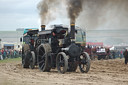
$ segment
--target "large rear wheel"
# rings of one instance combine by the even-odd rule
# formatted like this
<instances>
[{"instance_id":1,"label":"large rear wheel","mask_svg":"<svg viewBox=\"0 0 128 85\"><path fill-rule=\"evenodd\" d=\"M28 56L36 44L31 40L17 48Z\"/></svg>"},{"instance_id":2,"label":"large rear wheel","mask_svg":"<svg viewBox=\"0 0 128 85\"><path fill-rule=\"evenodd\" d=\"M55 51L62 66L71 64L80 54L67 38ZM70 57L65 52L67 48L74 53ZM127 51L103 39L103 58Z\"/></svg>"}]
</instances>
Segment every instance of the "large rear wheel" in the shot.
<instances>
[{"instance_id":1,"label":"large rear wheel","mask_svg":"<svg viewBox=\"0 0 128 85\"><path fill-rule=\"evenodd\" d=\"M83 52L80 57L80 59L79 68L82 73L87 73L90 69L90 58L88 54L89 53Z\"/></svg>"},{"instance_id":2,"label":"large rear wheel","mask_svg":"<svg viewBox=\"0 0 128 85\"><path fill-rule=\"evenodd\" d=\"M68 67L68 59L65 53L64 52L60 52L60 54L59 52L56 58L56 64L58 72L63 74L67 71Z\"/></svg>"},{"instance_id":3,"label":"large rear wheel","mask_svg":"<svg viewBox=\"0 0 128 85\"><path fill-rule=\"evenodd\" d=\"M38 48L38 58L37 58L39 69L44 72L49 72L51 68L50 61L50 57L49 59L48 52L49 54L51 49L49 45L50 44L41 44Z\"/></svg>"}]
</instances>

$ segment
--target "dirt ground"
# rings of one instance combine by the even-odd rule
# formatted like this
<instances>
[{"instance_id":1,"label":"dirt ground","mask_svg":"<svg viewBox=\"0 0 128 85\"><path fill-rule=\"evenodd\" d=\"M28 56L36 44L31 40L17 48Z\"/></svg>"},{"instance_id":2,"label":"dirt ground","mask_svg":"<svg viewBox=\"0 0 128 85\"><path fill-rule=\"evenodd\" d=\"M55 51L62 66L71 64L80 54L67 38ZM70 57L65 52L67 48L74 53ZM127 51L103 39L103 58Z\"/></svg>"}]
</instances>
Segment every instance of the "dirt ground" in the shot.
<instances>
[{"instance_id":1,"label":"dirt ground","mask_svg":"<svg viewBox=\"0 0 128 85\"><path fill-rule=\"evenodd\" d=\"M78 68L76 72L68 72L65 74L60 74L56 71L58 70L53 70L50 72L40 72L38 68L33 70L29 69L23 69L21 65L21 61L18 61L10 63L0 63L0 85L128 85L128 65L125 65L124 63L124 59L116 59L114 60L99 60L101 61L96 60L91 62L91 68L89 72L87 73L80 73L79 69Z\"/></svg>"}]
</instances>

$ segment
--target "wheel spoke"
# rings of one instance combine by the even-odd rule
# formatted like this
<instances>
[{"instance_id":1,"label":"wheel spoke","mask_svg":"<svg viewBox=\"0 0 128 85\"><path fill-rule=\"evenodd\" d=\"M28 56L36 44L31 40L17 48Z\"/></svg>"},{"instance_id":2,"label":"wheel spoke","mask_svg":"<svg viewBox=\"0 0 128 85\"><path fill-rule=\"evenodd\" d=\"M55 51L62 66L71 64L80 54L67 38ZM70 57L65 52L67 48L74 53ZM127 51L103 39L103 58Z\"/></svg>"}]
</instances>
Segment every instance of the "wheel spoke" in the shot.
<instances>
[{"instance_id":1,"label":"wheel spoke","mask_svg":"<svg viewBox=\"0 0 128 85\"><path fill-rule=\"evenodd\" d=\"M45 56L46 56L46 53L45 54L41 54L44 53L43 50L40 49L40 52L38 56L39 59L38 59L38 64L39 64L40 69L43 69L45 65ZM42 52L42 53L41 53Z\"/></svg>"},{"instance_id":2,"label":"wheel spoke","mask_svg":"<svg viewBox=\"0 0 128 85\"><path fill-rule=\"evenodd\" d=\"M60 55L59 61L59 65L60 67L64 67L64 60L62 55Z\"/></svg>"},{"instance_id":3,"label":"wheel spoke","mask_svg":"<svg viewBox=\"0 0 128 85\"><path fill-rule=\"evenodd\" d=\"M38 55L41 60L44 59L45 59L45 53L42 57L42 55Z\"/></svg>"},{"instance_id":4,"label":"wheel spoke","mask_svg":"<svg viewBox=\"0 0 128 85\"><path fill-rule=\"evenodd\" d=\"M57 68L58 72L63 73L65 73L67 71L68 67L68 62L66 54L64 52L60 52L57 56L57 60L56 63L57 61L56 65L57 63Z\"/></svg>"},{"instance_id":5,"label":"wheel spoke","mask_svg":"<svg viewBox=\"0 0 128 85\"><path fill-rule=\"evenodd\" d=\"M45 54L46 55L45 53L42 57L41 55L41 58L45 58Z\"/></svg>"},{"instance_id":6,"label":"wheel spoke","mask_svg":"<svg viewBox=\"0 0 128 85\"><path fill-rule=\"evenodd\" d=\"M43 68L45 64L43 63L41 67L41 70Z\"/></svg>"},{"instance_id":7,"label":"wheel spoke","mask_svg":"<svg viewBox=\"0 0 128 85\"><path fill-rule=\"evenodd\" d=\"M31 56L30 61L32 61L33 60Z\"/></svg>"},{"instance_id":8,"label":"wheel spoke","mask_svg":"<svg viewBox=\"0 0 128 85\"><path fill-rule=\"evenodd\" d=\"M80 62L79 67L81 72L83 73L87 73L89 71L90 67L89 55L85 53L84 52L81 56L83 57L81 58L80 56Z\"/></svg>"},{"instance_id":9,"label":"wheel spoke","mask_svg":"<svg viewBox=\"0 0 128 85\"><path fill-rule=\"evenodd\" d=\"M64 63L63 62L59 62L59 66L63 67L64 65Z\"/></svg>"},{"instance_id":10,"label":"wheel spoke","mask_svg":"<svg viewBox=\"0 0 128 85\"><path fill-rule=\"evenodd\" d=\"M61 54L59 59L60 61L61 63L61 56L62 58Z\"/></svg>"},{"instance_id":11,"label":"wheel spoke","mask_svg":"<svg viewBox=\"0 0 128 85\"><path fill-rule=\"evenodd\" d=\"M62 73L64 65L63 58L62 57L64 56L60 55L59 56L59 63L58 61L59 68Z\"/></svg>"},{"instance_id":12,"label":"wheel spoke","mask_svg":"<svg viewBox=\"0 0 128 85\"><path fill-rule=\"evenodd\" d=\"M40 60L42 61L38 62L39 65L41 63L44 62L44 60Z\"/></svg>"},{"instance_id":13,"label":"wheel spoke","mask_svg":"<svg viewBox=\"0 0 128 85\"><path fill-rule=\"evenodd\" d=\"M44 52L41 48L40 51L44 53Z\"/></svg>"}]
</instances>

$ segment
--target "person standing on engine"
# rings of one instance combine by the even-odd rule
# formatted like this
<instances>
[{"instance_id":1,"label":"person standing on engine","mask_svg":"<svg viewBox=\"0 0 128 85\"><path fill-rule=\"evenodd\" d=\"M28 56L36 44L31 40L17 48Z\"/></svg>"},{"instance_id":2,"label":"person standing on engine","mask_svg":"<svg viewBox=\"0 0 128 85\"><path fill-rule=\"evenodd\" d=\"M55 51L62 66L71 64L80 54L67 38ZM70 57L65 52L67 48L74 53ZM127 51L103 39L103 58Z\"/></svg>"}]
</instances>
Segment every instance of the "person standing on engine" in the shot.
<instances>
[{"instance_id":1,"label":"person standing on engine","mask_svg":"<svg viewBox=\"0 0 128 85\"><path fill-rule=\"evenodd\" d=\"M127 64L128 60L128 53L127 49L126 49L123 54L125 59L125 64Z\"/></svg>"}]
</instances>

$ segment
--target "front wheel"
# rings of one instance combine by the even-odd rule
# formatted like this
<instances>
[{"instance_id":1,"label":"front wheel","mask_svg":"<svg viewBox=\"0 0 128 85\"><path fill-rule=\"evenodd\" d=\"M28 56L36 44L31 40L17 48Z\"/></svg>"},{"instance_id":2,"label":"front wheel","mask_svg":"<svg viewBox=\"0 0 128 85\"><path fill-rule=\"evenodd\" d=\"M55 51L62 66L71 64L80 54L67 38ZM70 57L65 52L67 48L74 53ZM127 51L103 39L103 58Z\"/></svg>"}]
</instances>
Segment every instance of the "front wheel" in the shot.
<instances>
[{"instance_id":1,"label":"front wheel","mask_svg":"<svg viewBox=\"0 0 128 85\"><path fill-rule=\"evenodd\" d=\"M34 51L31 51L30 63L29 67L30 69L34 69L35 67L35 55Z\"/></svg>"},{"instance_id":2,"label":"front wheel","mask_svg":"<svg viewBox=\"0 0 128 85\"><path fill-rule=\"evenodd\" d=\"M60 54L59 52L56 58L56 64L58 72L63 74L67 71L68 67L68 59L65 53L64 52L60 52Z\"/></svg>"},{"instance_id":3,"label":"front wheel","mask_svg":"<svg viewBox=\"0 0 128 85\"><path fill-rule=\"evenodd\" d=\"M88 54L89 53L83 52L80 57L80 59L79 68L82 73L87 73L90 69L90 58Z\"/></svg>"},{"instance_id":4,"label":"front wheel","mask_svg":"<svg viewBox=\"0 0 128 85\"><path fill-rule=\"evenodd\" d=\"M28 44L24 44L26 45L23 45L22 50L22 67L25 68L29 68L29 63L30 65L29 61L29 58L31 55L30 49Z\"/></svg>"}]
</instances>

